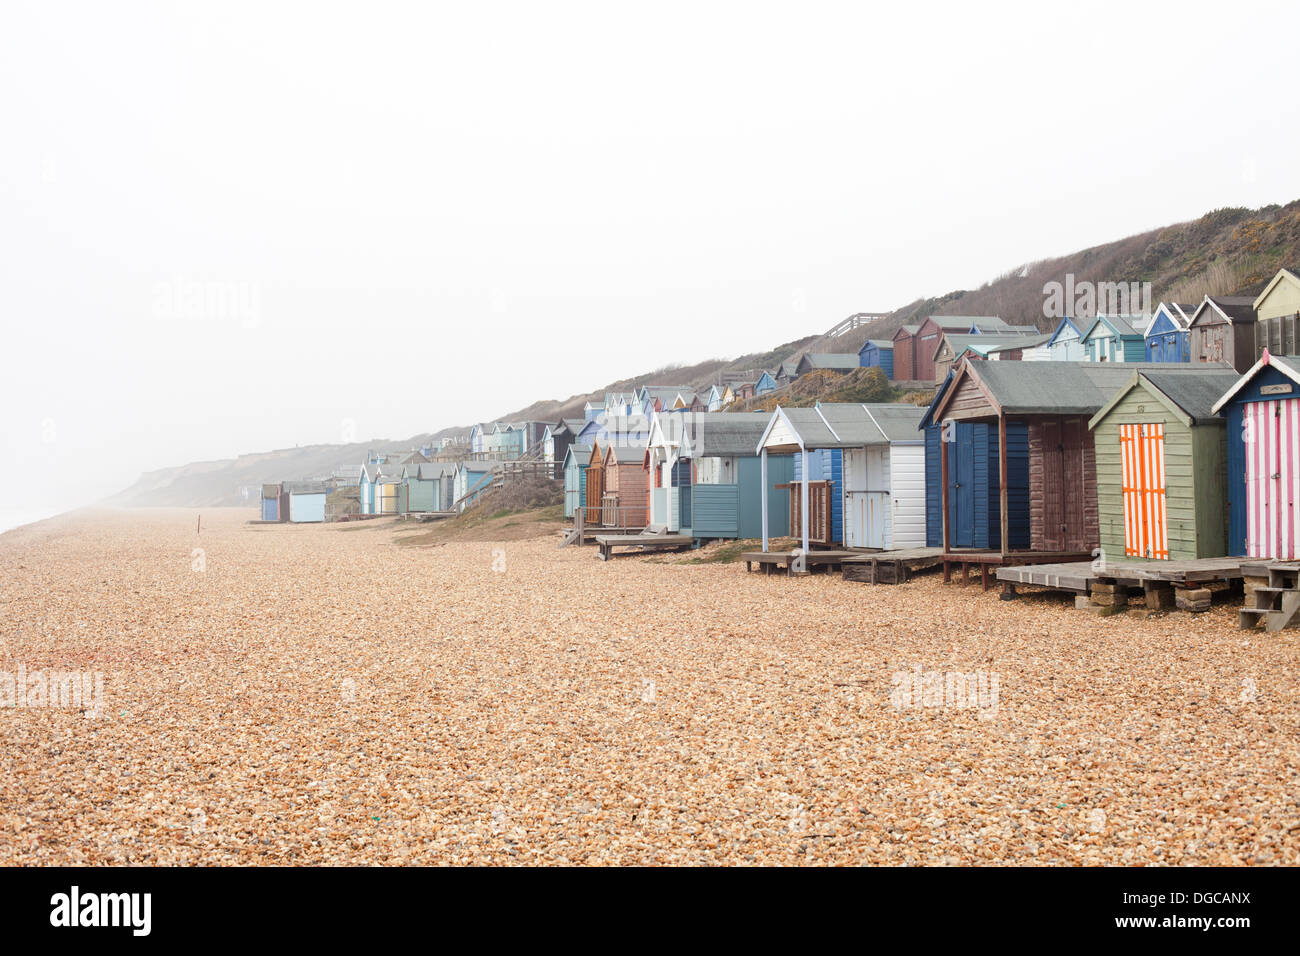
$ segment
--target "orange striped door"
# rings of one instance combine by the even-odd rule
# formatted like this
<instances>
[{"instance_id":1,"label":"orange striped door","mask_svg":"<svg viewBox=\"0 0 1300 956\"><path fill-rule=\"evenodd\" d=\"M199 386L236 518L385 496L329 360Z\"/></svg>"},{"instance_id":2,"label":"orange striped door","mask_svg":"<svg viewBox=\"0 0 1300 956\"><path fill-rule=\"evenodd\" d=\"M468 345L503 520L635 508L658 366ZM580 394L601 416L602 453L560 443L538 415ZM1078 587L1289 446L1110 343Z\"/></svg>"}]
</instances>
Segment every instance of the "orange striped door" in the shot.
<instances>
[{"instance_id":1,"label":"orange striped door","mask_svg":"<svg viewBox=\"0 0 1300 956\"><path fill-rule=\"evenodd\" d=\"M1169 557L1163 424L1120 425L1120 435L1125 542L1125 555L1165 560Z\"/></svg>"}]
</instances>

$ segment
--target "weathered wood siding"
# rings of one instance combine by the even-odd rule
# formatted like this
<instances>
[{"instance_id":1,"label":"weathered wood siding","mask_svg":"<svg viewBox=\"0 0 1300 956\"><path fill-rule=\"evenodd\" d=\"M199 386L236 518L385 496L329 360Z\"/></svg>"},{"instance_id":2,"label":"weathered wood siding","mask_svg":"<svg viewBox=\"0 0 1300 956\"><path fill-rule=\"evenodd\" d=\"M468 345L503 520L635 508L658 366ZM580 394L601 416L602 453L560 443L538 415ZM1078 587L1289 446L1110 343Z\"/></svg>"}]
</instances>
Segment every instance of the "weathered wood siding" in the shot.
<instances>
[{"instance_id":1,"label":"weathered wood siding","mask_svg":"<svg viewBox=\"0 0 1300 956\"><path fill-rule=\"evenodd\" d=\"M972 377L968 375L962 379L944 411L944 418L958 421L994 417L998 414Z\"/></svg>"},{"instance_id":2,"label":"weathered wood siding","mask_svg":"<svg viewBox=\"0 0 1300 956\"><path fill-rule=\"evenodd\" d=\"M1030 549L1034 551L1090 551L1099 546L1099 527L1094 444L1085 419L1081 416L1035 418L1029 424Z\"/></svg>"},{"instance_id":3,"label":"weathered wood siding","mask_svg":"<svg viewBox=\"0 0 1300 956\"><path fill-rule=\"evenodd\" d=\"M893 341L894 345L893 359L894 379L902 381L917 381L915 354L915 335L900 328Z\"/></svg>"},{"instance_id":4,"label":"weathered wood siding","mask_svg":"<svg viewBox=\"0 0 1300 956\"><path fill-rule=\"evenodd\" d=\"M1163 424L1167 530L1170 560L1185 560L1226 555L1228 511L1226 507L1227 477L1225 430L1221 422L1187 428L1144 388L1132 389L1093 430L1096 459L1100 546L1110 560L1134 560L1124 558L1125 533L1119 429L1121 425Z\"/></svg>"}]
</instances>

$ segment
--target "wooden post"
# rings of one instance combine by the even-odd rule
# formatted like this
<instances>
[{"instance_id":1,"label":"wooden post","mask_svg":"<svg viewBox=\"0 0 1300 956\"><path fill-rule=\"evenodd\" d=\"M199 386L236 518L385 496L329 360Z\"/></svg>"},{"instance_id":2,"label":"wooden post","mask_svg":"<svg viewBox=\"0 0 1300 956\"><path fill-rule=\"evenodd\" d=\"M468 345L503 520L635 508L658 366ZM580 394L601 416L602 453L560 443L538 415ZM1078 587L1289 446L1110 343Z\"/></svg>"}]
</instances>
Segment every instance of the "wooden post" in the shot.
<instances>
[{"instance_id":1,"label":"wooden post","mask_svg":"<svg viewBox=\"0 0 1300 956\"><path fill-rule=\"evenodd\" d=\"M761 500L762 514L761 518L762 536L762 552L767 553L769 549L768 490L768 460L766 446L761 450L760 457L761 485Z\"/></svg>"},{"instance_id":2,"label":"wooden post","mask_svg":"<svg viewBox=\"0 0 1300 956\"><path fill-rule=\"evenodd\" d=\"M940 422L941 466L941 513L942 547L944 555L950 552L949 540L949 458L947 434L948 422ZM945 563L945 583L948 583L948 569Z\"/></svg>"},{"instance_id":3,"label":"wooden post","mask_svg":"<svg viewBox=\"0 0 1300 956\"><path fill-rule=\"evenodd\" d=\"M1010 551L1009 537L1008 486L1007 435L1005 412L1000 412L998 419L1000 498L1000 552L1007 555Z\"/></svg>"},{"instance_id":4,"label":"wooden post","mask_svg":"<svg viewBox=\"0 0 1300 956\"><path fill-rule=\"evenodd\" d=\"M802 519L802 545L803 553L807 555L809 548L809 496L810 474L810 454L805 447L802 451L802 481L801 485Z\"/></svg>"}]
</instances>

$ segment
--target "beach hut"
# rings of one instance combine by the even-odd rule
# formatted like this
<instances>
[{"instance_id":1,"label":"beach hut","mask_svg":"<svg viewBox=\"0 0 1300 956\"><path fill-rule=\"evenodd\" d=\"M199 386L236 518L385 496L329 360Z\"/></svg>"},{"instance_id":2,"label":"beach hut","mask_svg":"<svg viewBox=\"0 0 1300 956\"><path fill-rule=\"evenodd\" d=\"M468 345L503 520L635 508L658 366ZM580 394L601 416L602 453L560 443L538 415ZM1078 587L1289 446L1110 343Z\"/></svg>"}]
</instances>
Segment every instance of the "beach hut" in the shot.
<instances>
[{"instance_id":1,"label":"beach hut","mask_svg":"<svg viewBox=\"0 0 1300 956\"><path fill-rule=\"evenodd\" d=\"M1193 374L1157 370L1159 366L1133 375L1090 420L1096 459L1100 546L1105 555L1139 559L1174 560L1216 557L1227 554L1227 473L1224 421L1213 412L1213 405L1238 378L1234 370L1204 368Z\"/></svg>"},{"instance_id":2,"label":"beach hut","mask_svg":"<svg viewBox=\"0 0 1300 956\"><path fill-rule=\"evenodd\" d=\"M261 520L265 521L282 522L288 520L287 497L283 492L281 484L277 483L262 484L261 497Z\"/></svg>"},{"instance_id":3,"label":"beach hut","mask_svg":"<svg viewBox=\"0 0 1300 956\"><path fill-rule=\"evenodd\" d=\"M750 382L746 383L734 383L731 387L736 401L747 401L751 399L755 396L755 383Z\"/></svg>"},{"instance_id":4,"label":"beach hut","mask_svg":"<svg viewBox=\"0 0 1300 956\"><path fill-rule=\"evenodd\" d=\"M930 315L917 327L913 338L914 370L915 380L928 382L940 380L944 375L936 370L935 361L941 346L941 340L944 335L1019 334L1037 331L1033 328L1013 326L996 316L962 316Z\"/></svg>"},{"instance_id":5,"label":"beach hut","mask_svg":"<svg viewBox=\"0 0 1300 956\"><path fill-rule=\"evenodd\" d=\"M655 416L645 454L650 487L650 524L702 539L760 538L763 524L763 475L757 447L770 416L762 412L717 414L684 413ZM788 524L788 495L775 493L778 486L786 485L793 476L793 462L789 455L769 457L767 471L769 527L785 528Z\"/></svg>"},{"instance_id":6,"label":"beach hut","mask_svg":"<svg viewBox=\"0 0 1300 956\"><path fill-rule=\"evenodd\" d=\"M1068 361L1073 362L1082 361L1086 358L1082 343L1082 333L1079 327L1069 316L1061 319L1048 341L1042 347L1044 353L1043 358L1050 361Z\"/></svg>"},{"instance_id":7,"label":"beach hut","mask_svg":"<svg viewBox=\"0 0 1300 956\"><path fill-rule=\"evenodd\" d=\"M940 338L940 344L932 360L936 377L942 380L956 363L964 356L979 360L1020 360L1024 350L1038 346L1046 340L1045 336L1013 332L1009 333L944 333Z\"/></svg>"},{"instance_id":8,"label":"beach hut","mask_svg":"<svg viewBox=\"0 0 1300 956\"><path fill-rule=\"evenodd\" d=\"M1147 322L1141 315L1097 315L1081 337L1085 360L1096 362L1129 363L1142 363L1145 359L1146 344L1144 334Z\"/></svg>"},{"instance_id":9,"label":"beach hut","mask_svg":"<svg viewBox=\"0 0 1300 956\"><path fill-rule=\"evenodd\" d=\"M1300 558L1297 505L1300 500L1300 356L1275 356L1266 350L1259 360L1214 403L1213 411L1226 419L1229 527L1227 552L1232 555L1291 561Z\"/></svg>"},{"instance_id":10,"label":"beach hut","mask_svg":"<svg viewBox=\"0 0 1300 956\"><path fill-rule=\"evenodd\" d=\"M894 349L894 380L901 381L917 381L916 353L916 335L920 326L914 325L902 325L894 334L892 341Z\"/></svg>"},{"instance_id":11,"label":"beach hut","mask_svg":"<svg viewBox=\"0 0 1300 956\"><path fill-rule=\"evenodd\" d=\"M779 367L775 376L775 380L778 387L784 387L788 385L798 377L797 362L784 362Z\"/></svg>"},{"instance_id":12,"label":"beach hut","mask_svg":"<svg viewBox=\"0 0 1300 956\"><path fill-rule=\"evenodd\" d=\"M999 541L1008 543L996 551L1006 554L1015 548L1009 532L1012 520L1009 425L1018 422L1028 426L1029 552L1085 557L1100 545L1095 450L1088 422L1131 377L1134 371L1158 368L1172 374L1190 374L1194 367L1171 365L1151 366L1088 362L1013 363L993 362L963 362L929 414L932 421L948 428L948 422L982 422L995 425L998 433L999 514L1000 524ZM940 483L943 512L948 511L952 471L957 467L949 443L940 442ZM952 530L945 522L945 553L953 549Z\"/></svg>"},{"instance_id":13,"label":"beach hut","mask_svg":"<svg viewBox=\"0 0 1300 956\"><path fill-rule=\"evenodd\" d=\"M454 477L454 467L443 463L413 463L403 466L403 480L398 489L398 513L429 513L449 510L452 481Z\"/></svg>"},{"instance_id":14,"label":"beach hut","mask_svg":"<svg viewBox=\"0 0 1300 956\"><path fill-rule=\"evenodd\" d=\"M1189 323L1189 339L1190 363L1226 364L1243 373L1250 369L1257 356L1255 338L1256 315L1252 298L1233 296L1206 296L1194 312Z\"/></svg>"},{"instance_id":15,"label":"beach hut","mask_svg":"<svg viewBox=\"0 0 1300 956\"><path fill-rule=\"evenodd\" d=\"M491 463L483 461L463 461L456 464L453 477L452 510L463 511L474 503L482 492L491 486L492 474Z\"/></svg>"},{"instance_id":16,"label":"beach hut","mask_svg":"<svg viewBox=\"0 0 1300 956\"><path fill-rule=\"evenodd\" d=\"M1160 302L1144 332L1144 358L1147 362L1164 363L1185 363L1190 361L1190 338L1188 329L1192 307L1179 304Z\"/></svg>"},{"instance_id":17,"label":"beach hut","mask_svg":"<svg viewBox=\"0 0 1300 956\"><path fill-rule=\"evenodd\" d=\"M543 460L556 465L556 477L561 476L568 451L585 422L579 419L563 419L559 422L548 426L543 434L542 447Z\"/></svg>"},{"instance_id":18,"label":"beach hut","mask_svg":"<svg viewBox=\"0 0 1300 956\"><path fill-rule=\"evenodd\" d=\"M585 505L586 472L591 453L591 447L575 443L569 446L565 453L563 468L565 497L564 502L564 517L573 518L577 510Z\"/></svg>"},{"instance_id":19,"label":"beach hut","mask_svg":"<svg viewBox=\"0 0 1300 956\"><path fill-rule=\"evenodd\" d=\"M757 379L754 386L754 392L755 396L759 396L775 390L779 387L773 374L768 371L764 371Z\"/></svg>"},{"instance_id":20,"label":"beach hut","mask_svg":"<svg viewBox=\"0 0 1300 956\"><path fill-rule=\"evenodd\" d=\"M627 415L609 415L602 412L582 426L575 439L579 443L591 446L598 443L602 445L619 444L643 448L649 435L651 416L638 413Z\"/></svg>"},{"instance_id":21,"label":"beach hut","mask_svg":"<svg viewBox=\"0 0 1300 956\"><path fill-rule=\"evenodd\" d=\"M404 466L390 465L381 465L378 475L375 480L373 489L374 501L374 514L382 515L399 513L398 504L399 490L403 481L402 472Z\"/></svg>"},{"instance_id":22,"label":"beach hut","mask_svg":"<svg viewBox=\"0 0 1300 956\"><path fill-rule=\"evenodd\" d=\"M822 404L814 408L777 408L770 418L759 445L760 455L793 454L794 473L790 485L790 534L797 537L805 550L812 545L870 548L902 548L925 544L925 496L924 441L917 429L924 411L920 407L904 405ZM764 551L768 547L769 527L764 532Z\"/></svg>"},{"instance_id":23,"label":"beach hut","mask_svg":"<svg viewBox=\"0 0 1300 956\"><path fill-rule=\"evenodd\" d=\"M376 508L375 484L378 479L380 471L380 462L373 458L361 466L359 480L359 491L360 513L366 515L378 513Z\"/></svg>"},{"instance_id":24,"label":"beach hut","mask_svg":"<svg viewBox=\"0 0 1300 956\"><path fill-rule=\"evenodd\" d=\"M585 473L584 512L584 523L588 525L599 525L602 521L601 507L605 489L605 455L606 447L602 447L599 441L593 441Z\"/></svg>"},{"instance_id":25,"label":"beach hut","mask_svg":"<svg viewBox=\"0 0 1300 956\"><path fill-rule=\"evenodd\" d=\"M925 437L926 500L925 543L927 547L943 547L946 513L949 547L999 551L1001 547L1001 481L999 471L999 431L995 423L950 421L946 427L935 418L935 410L956 375L951 369L919 423ZM1010 550L1026 550L1029 546L1029 508L1028 425L1022 422L1007 423L1008 527ZM945 513L941 443L948 443L947 509Z\"/></svg>"},{"instance_id":26,"label":"beach hut","mask_svg":"<svg viewBox=\"0 0 1300 956\"><path fill-rule=\"evenodd\" d=\"M887 378L894 379L894 345L891 340L877 339L869 339L863 344L858 353L860 367L870 368L875 367L881 368Z\"/></svg>"},{"instance_id":27,"label":"beach hut","mask_svg":"<svg viewBox=\"0 0 1300 956\"><path fill-rule=\"evenodd\" d=\"M818 411L845 444L842 449L843 502L842 506L843 544L849 548L895 549L925 546L925 496L924 439L918 428L925 410L917 406L898 404L819 404ZM866 440L860 445L854 435L855 431Z\"/></svg>"},{"instance_id":28,"label":"beach hut","mask_svg":"<svg viewBox=\"0 0 1300 956\"><path fill-rule=\"evenodd\" d=\"M635 529L644 528L648 523L648 477L645 467L645 447L622 444L611 444L604 450L602 496L601 500L602 524L613 527Z\"/></svg>"},{"instance_id":29,"label":"beach hut","mask_svg":"<svg viewBox=\"0 0 1300 956\"><path fill-rule=\"evenodd\" d=\"M1257 359L1265 349L1276 355L1300 353L1300 269L1284 269L1278 272L1252 304L1257 317L1255 354Z\"/></svg>"},{"instance_id":30,"label":"beach hut","mask_svg":"<svg viewBox=\"0 0 1300 956\"><path fill-rule=\"evenodd\" d=\"M327 490L324 481L295 481L282 483L284 490L288 497L288 521L295 523L315 523L324 521Z\"/></svg>"}]
</instances>

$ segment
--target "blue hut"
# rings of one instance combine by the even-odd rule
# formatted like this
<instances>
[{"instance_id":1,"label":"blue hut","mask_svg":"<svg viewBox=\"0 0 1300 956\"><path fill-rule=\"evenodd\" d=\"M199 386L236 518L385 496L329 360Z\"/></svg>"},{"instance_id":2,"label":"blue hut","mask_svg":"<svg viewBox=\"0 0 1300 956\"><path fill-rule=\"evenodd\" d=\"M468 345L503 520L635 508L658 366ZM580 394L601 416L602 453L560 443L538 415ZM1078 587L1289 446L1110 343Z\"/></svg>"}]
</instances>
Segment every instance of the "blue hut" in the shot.
<instances>
[{"instance_id":1,"label":"blue hut","mask_svg":"<svg viewBox=\"0 0 1300 956\"><path fill-rule=\"evenodd\" d=\"M310 523L323 522L325 518L327 491L324 481L297 481L284 483L283 487L288 496L289 508L289 521L295 523Z\"/></svg>"},{"instance_id":2,"label":"blue hut","mask_svg":"<svg viewBox=\"0 0 1300 956\"><path fill-rule=\"evenodd\" d=\"M1098 315L1088 327L1081 339L1085 361L1102 362L1122 362L1126 363L1143 362L1145 353L1144 323L1141 316L1131 315Z\"/></svg>"},{"instance_id":3,"label":"blue hut","mask_svg":"<svg viewBox=\"0 0 1300 956\"><path fill-rule=\"evenodd\" d=\"M376 513L374 491L375 483L379 476L380 464L374 461L369 461L361 467L359 483L360 514L367 515Z\"/></svg>"},{"instance_id":4,"label":"blue hut","mask_svg":"<svg viewBox=\"0 0 1300 956\"><path fill-rule=\"evenodd\" d=\"M566 451L563 464L564 486L564 516L571 519L578 509L585 507L586 479L586 471L591 455L591 446L577 443L569 445Z\"/></svg>"},{"instance_id":5,"label":"blue hut","mask_svg":"<svg viewBox=\"0 0 1300 956\"><path fill-rule=\"evenodd\" d=\"M950 422L946 424L949 458L949 503L948 516L949 548L1001 549L1001 491L999 469L999 440L996 422ZM1027 422L1007 422L1008 505L1010 550L1027 550L1030 546L1029 484L1029 430ZM953 382L955 372L950 369L919 426L925 433L926 502L926 546L943 547L942 458L945 424L934 420L934 411Z\"/></svg>"},{"instance_id":6,"label":"blue hut","mask_svg":"<svg viewBox=\"0 0 1300 956\"><path fill-rule=\"evenodd\" d=\"M1145 331L1145 360L1149 362L1170 363L1190 363L1190 315L1194 307L1161 301Z\"/></svg>"},{"instance_id":7,"label":"blue hut","mask_svg":"<svg viewBox=\"0 0 1300 956\"><path fill-rule=\"evenodd\" d=\"M894 376L893 349L893 340L867 340L858 351L860 367L880 367L888 379L892 380Z\"/></svg>"},{"instance_id":8,"label":"blue hut","mask_svg":"<svg viewBox=\"0 0 1300 956\"><path fill-rule=\"evenodd\" d=\"M1300 557L1300 527L1295 504L1300 498L1300 417L1300 356L1273 356L1265 349L1260 359L1214 404L1212 411L1227 418L1228 554L1290 561Z\"/></svg>"},{"instance_id":9,"label":"blue hut","mask_svg":"<svg viewBox=\"0 0 1300 956\"><path fill-rule=\"evenodd\" d=\"M287 509L281 509L282 492L280 483L264 484L262 488L261 509L261 521L280 521L287 520Z\"/></svg>"},{"instance_id":10,"label":"blue hut","mask_svg":"<svg viewBox=\"0 0 1300 956\"><path fill-rule=\"evenodd\" d=\"M757 379L754 388L755 395L761 395L776 390L778 386L772 374L765 370Z\"/></svg>"}]
</instances>

